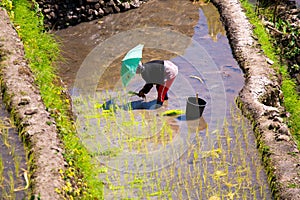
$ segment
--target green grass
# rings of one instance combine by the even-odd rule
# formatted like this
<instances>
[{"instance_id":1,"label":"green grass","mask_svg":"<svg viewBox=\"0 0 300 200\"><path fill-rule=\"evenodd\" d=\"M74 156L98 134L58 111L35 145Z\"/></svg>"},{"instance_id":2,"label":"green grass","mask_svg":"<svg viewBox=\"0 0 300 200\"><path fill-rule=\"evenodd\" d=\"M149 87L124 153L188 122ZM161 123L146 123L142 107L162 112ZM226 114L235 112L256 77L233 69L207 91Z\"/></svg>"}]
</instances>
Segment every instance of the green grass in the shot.
<instances>
[{"instance_id":1,"label":"green grass","mask_svg":"<svg viewBox=\"0 0 300 200\"><path fill-rule=\"evenodd\" d=\"M272 39L268 33L267 33L265 28L261 21L257 15L254 11L254 7L252 4L248 3L248 0L241 0L242 5L245 9L246 15L248 18L251 24L255 27L253 31L255 36L259 39L258 40L259 44L261 44L261 48L265 54L266 55L272 60L275 61L277 61L273 66L278 67L278 65L277 53L272 43Z\"/></svg>"},{"instance_id":2,"label":"green grass","mask_svg":"<svg viewBox=\"0 0 300 200\"><path fill-rule=\"evenodd\" d=\"M300 145L300 105L299 94L297 93L295 81L290 78L287 71L287 67L280 63L279 58L278 52L276 50L276 46L274 48L271 36L267 33L265 28L262 24L259 18L255 12L253 5L246 0L241 0L241 2L246 11L246 15L254 26L254 33L257 38L259 43L260 43L265 55L275 62L273 65L276 70L277 70L278 74L282 74L283 79L281 88L283 92L284 96L284 106L291 116L288 121L289 127L293 135L296 139L299 147Z\"/></svg>"},{"instance_id":3,"label":"green grass","mask_svg":"<svg viewBox=\"0 0 300 200\"><path fill-rule=\"evenodd\" d=\"M37 5L35 2L30 2L26 0L12 0L12 8L9 0L5 0L6 4L4 6L9 9L11 8L10 12L15 14L10 16L19 35L23 42L25 51L25 56L29 63L31 69L35 75L36 83L39 86L42 98L46 107L50 112L51 116L55 118L59 134L64 144L65 150L64 157L69 165L66 171L61 173L66 182L66 186L63 188L58 188L57 191L63 195L69 197L73 197L83 199L102 199L102 185L100 181L94 177L97 176L94 164L86 149L82 145L76 133L73 123L69 114L70 102L63 93L64 89L59 84L59 80L55 73L56 73L54 63L59 57L59 47L52 35L44 31L43 22L42 14L38 12ZM77 190L71 187L76 185L79 186Z\"/></svg>"},{"instance_id":4,"label":"green grass","mask_svg":"<svg viewBox=\"0 0 300 200\"><path fill-rule=\"evenodd\" d=\"M299 96L296 91L296 85L294 81L290 79L285 79L283 82L282 87L283 93L284 91L285 100L285 104L284 104L287 110L287 111L291 113L291 116L289 121L289 125L293 133L298 141L298 145L300 142L300 105Z\"/></svg>"}]
</instances>

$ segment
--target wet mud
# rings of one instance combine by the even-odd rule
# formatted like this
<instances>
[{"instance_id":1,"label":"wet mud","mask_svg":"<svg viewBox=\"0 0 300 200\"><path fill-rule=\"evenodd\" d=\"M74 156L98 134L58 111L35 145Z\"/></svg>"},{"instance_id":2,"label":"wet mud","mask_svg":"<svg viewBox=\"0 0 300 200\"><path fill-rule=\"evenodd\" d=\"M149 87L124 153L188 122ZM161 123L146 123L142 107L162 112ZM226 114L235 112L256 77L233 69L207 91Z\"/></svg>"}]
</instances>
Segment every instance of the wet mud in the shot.
<instances>
[{"instance_id":1,"label":"wet mud","mask_svg":"<svg viewBox=\"0 0 300 200\"><path fill-rule=\"evenodd\" d=\"M130 30L149 27L170 27L181 33L191 37L193 34L193 29L189 28L196 24L198 19L198 10L190 2L186 1L181 2L177 1L172 2L171 4L167 1L158 2L156 1L150 1L138 8L139 9L130 10L125 13L121 13L110 15L98 20L81 24L67 29L58 31L55 33L62 44L62 54L65 60L64 62L60 63L58 69L63 81L69 88L73 85L78 70L83 61L96 46L116 34ZM155 58L161 58L165 59L169 56L157 52ZM172 7L177 8L184 7L187 9L179 9L181 10L172 9ZM147 62L147 57L143 60ZM119 48L117 45L113 48ZM144 53L145 56L150 55L145 53ZM150 58L154 58L153 54ZM189 10L189 13L184 11Z\"/></svg>"},{"instance_id":2,"label":"wet mud","mask_svg":"<svg viewBox=\"0 0 300 200\"><path fill-rule=\"evenodd\" d=\"M199 177L215 173L216 166L210 165L203 167L209 162L202 152L212 153L218 148L217 141L222 142L223 133L224 117L233 122L232 115L238 118L239 114L231 111L236 109L234 101L244 84L243 74L234 58L216 8L212 4L202 5L179 1L157 1L153 0L143 5L139 9L106 17L100 20L87 23L56 32L58 40L62 42L63 54L67 59L64 63L59 64L60 75L73 95L74 111L77 116L79 134L83 142L107 171L98 175L105 183L105 199L124 198L165 198L170 197L174 199L183 198L209 199L214 194L207 188L195 189L196 182L206 181ZM132 97L125 93L120 79L120 63L126 52L138 42L144 43L143 62L155 59L169 59L179 66L180 74L175 81L169 93L169 99L161 109L151 109L156 97L154 88L147 96L147 100L143 101L137 97ZM244 168L260 171L258 177L246 178L253 181L264 192L249 191L250 187L247 182L243 188L244 195L259 195L258 199L270 198L271 194L266 182L266 176L263 171L258 170L261 165L255 145L255 138L248 125L241 132L248 130L246 139L240 144L236 144L234 148L240 147L245 148L249 157L246 163L250 166ZM207 102L200 125L198 120L196 123L186 121L185 115L165 119L161 115L165 110L176 109L185 110L186 98L197 94ZM152 35L155 29L163 39L166 28L169 32L168 39L172 40L176 34L183 34L187 42L183 45L177 45L178 41L173 40L176 51L167 45L158 38L150 38L145 35ZM142 77L136 76L131 82L126 90L138 91L143 85ZM172 131L172 137L166 138L165 127L161 124L169 124ZM227 175L232 179L238 170L234 163ZM234 136L234 124L229 128L233 141L241 136ZM203 79L204 83L188 77L194 74ZM123 109L131 103L132 113ZM152 132L150 126L164 131ZM98 108L103 103L108 107L104 110ZM80 96L85 94L89 94L88 100ZM226 196L226 188L219 196ZM199 154L203 156L199 160L194 158ZM131 184L136 181L141 181L137 186ZM159 43L160 47L154 46L155 42ZM180 184L186 185L184 191ZM205 138L205 131L210 135ZM216 184L212 178L212 185ZM138 30L143 30L142 34Z\"/></svg>"},{"instance_id":3,"label":"wet mud","mask_svg":"<svg viewBox=\"0 0 300 200\"><path fill-rule=\"evenodd\" d=\"M0 195L2 199L26 199L27 195L28 185L27 187L28 181L28 174L24 146L19 136L17 131L10 120L10 116L4 106L2 99L0 99L0 102L2 106L0 109Z\"/></svg>"}]
</instances>

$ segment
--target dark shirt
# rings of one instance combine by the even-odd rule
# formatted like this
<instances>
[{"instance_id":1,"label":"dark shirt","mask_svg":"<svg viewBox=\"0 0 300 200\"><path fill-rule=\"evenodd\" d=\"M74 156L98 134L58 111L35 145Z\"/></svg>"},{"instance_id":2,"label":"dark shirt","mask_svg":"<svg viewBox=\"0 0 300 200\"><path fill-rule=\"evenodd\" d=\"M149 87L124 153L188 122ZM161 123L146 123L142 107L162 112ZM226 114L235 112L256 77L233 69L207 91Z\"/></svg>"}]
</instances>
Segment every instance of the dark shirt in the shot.
<instances>
[{"instance_id":1,"label":"dark shirt","mask_svg":"<svg viewBox=\"0 0 300 200\"><path fill-rule=\"evenodd\" d=\"M141 91L146 94L150 91L153 86L153 84L164 84L164 75L165 71L164 62L163 60L154 60L143 64L144 68L142 72L141 73L142 78L146 81L146 83L142 89Z\"/></svg>"},{"instance_id":2,"label":"dark shirt","mask_svg":"<svg viewBox=\"0 0 300 200\"><path fill-rule=\"evenodd\" d=\"M160 84L164 84L164 71L165 73L164 61L162 60L155 60L153 61L148 62L144 64L143 63L144 68L141 74L143 79L147 82L145 83Z\"/></svg>"}]
</instances>

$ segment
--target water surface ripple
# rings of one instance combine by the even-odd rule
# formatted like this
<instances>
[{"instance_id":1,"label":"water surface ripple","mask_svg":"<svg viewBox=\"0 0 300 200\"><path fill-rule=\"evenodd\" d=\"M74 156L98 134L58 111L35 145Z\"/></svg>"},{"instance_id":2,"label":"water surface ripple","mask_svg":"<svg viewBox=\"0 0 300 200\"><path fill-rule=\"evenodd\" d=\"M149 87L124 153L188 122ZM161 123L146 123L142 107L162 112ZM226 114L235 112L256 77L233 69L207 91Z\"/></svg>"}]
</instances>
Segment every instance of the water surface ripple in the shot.
<instances>
[{"instance_id":1,"label":"water surface ripple","mask_svg":"<svg viewBox=\"0 0 300 200\"><path fill-rule=\"evenodd\" d=\"M266 176L260 161L251 127L236 107L234 100L244 83L243 73L234 59L217 10L212 4L193 4L188 1L171 0L159 1L153 0L138 9L105 17L98 21L83 24L57 32L64 46L64 52L67 62L59 64L61 76L68 85L72 95L74 110L77 115L79 135L91 154L98 162L101 169L99 177L105 184L104 191L105 199L255 199L272 199ZM179 66L179 74L170 90L170 98L161 109L151 109L157 93L153 90L147 96L147 101L127 95L129 90L138 91L144 83L140 76L136 76L125 90L120 81L120 63L126 52L139 43L144 43L143 62L153 59L170 59ZM199 120L187 121L184 114L170 117L161 116L166 110L177 109L185 111L187 97L197 95L207 102L203 115ZM196 79L190 78L190 74L202 78L203 83Z\"/></svg>"}]
</instances>

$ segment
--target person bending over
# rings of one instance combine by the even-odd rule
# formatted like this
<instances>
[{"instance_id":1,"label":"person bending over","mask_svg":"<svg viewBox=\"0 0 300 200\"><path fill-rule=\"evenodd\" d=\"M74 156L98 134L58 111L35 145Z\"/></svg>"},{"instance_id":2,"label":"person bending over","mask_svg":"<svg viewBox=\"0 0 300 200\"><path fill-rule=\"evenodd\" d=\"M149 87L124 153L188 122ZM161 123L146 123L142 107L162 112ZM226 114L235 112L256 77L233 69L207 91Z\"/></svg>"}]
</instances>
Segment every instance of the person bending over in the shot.
<instances>
[{"instance_id":1,"label":"person bending over","mask_svg":"<svg viewBox=\"0 0 300 200\"><path fill-rule=\"evenodd\" d=\"M168 95L167 93L177 75L178 75L178 67L172 62L168 60L155 60L142 64L144 63L140 62L137 68L136 72L137 74L141 74L142 78L144 79L146 83L143 88L139 91L138 96L141 97L145 97L145 93L146 94L152 89L153 85L156 85L157 95L157 102L155 102L159 105L163 105L163 101L168 100Z\"/></svg>"}]
</instances>

